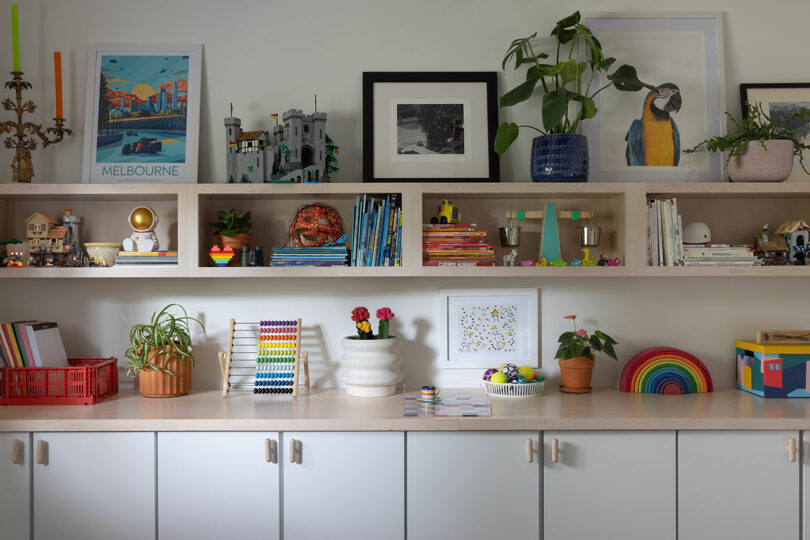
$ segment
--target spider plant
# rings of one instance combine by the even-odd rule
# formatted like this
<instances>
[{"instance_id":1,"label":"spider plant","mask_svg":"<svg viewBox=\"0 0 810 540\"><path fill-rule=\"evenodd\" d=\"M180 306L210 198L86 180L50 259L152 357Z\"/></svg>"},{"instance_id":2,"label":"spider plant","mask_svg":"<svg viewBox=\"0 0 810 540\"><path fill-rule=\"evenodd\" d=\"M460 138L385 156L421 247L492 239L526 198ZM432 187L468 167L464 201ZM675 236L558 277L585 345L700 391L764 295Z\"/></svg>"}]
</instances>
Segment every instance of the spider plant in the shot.
<instances>
[{"instance_id":1,"label":"spider plant","mask_svg":"<svg viewBox=\"0 0 810 540\"><path fill-rule=\"evenodd\" d=\"M131 361L127 366L127 374L134 375L145 369L150 369L163 372L174 377L172 372L150 360L150 354L153 350L166 351L166 355L175 357L194 365L190 332L190 323L197 323L205 334L205 327L198 319L188 316L187 311L178 304L169 304L160 311L153 314L149 323L145 323L132 325L124 319L130 327L129 346L124 355Z\"/></svg>"}]
</instances>

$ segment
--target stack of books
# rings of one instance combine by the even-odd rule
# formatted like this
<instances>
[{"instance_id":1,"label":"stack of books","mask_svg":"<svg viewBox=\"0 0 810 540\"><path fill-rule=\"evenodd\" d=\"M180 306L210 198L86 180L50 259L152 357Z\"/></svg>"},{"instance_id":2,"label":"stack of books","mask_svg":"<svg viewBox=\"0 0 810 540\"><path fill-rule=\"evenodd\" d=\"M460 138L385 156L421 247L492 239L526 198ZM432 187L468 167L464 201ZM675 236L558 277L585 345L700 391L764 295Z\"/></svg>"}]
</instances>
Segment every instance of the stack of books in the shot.
<instances>
[{"instance_id":1,"label":"stack of books","mask_svg":"<svg viewBox=\"0 0 810 540\"><path fill-rule=\"evenodd\" d=\"M271 267L311 266L346 266L348 262L348 251L346 246L327 246L323 247L281 247L272 249L270 264Z\"/></svg>"},{"instance_id":2,"label":"stack of books","mask_svg":"<svg viewBox=\"0 0 810 540\"><path fill-rule=\"evenodd\" d=\"M172 251L138 252L132 252L120 251L115 258L115 265L157 265L161 266L168 265L178 265L178 251Z\"/></svg>"},{"instance_id":3,"label":"stack of books","mask_svg":"<svg viewBox=\"0 0 810 540\"><path fill-rule=\"evenodd\" d=\"M688 244L684 246L685 266L758 266L762 264L761 258L756 257L754 249L746 245L708 244Z\"/></svg>"},{"instance_id":4,"label":"stack of books","mask_svg":"<svg viewBox=\"0 0 810 540\"><path fill-rule=\"evenodd\" d=\"M423 266L495 266L495 255L493 246L488 243L486 231L476 230L476 224L424 224L423 229Z\"/></svg>"},{"instance_id":5,"label":"stack of books","mask_svg":"<svg viewBox=\"0 0 810 540\"><path fill-rule=\"evenodd\" d=\"M13 367L68 367L67 358L58 327L55 322L35 321L21 321L10 323L0 323L0 366Z\"/></svg>"},{"instance_id":6,"label":"stack of books","mask_svg":"<svg viewBox=\"0 0 810 540\"><path fill-rule=\"evenodd\" d=\"M402 238L402 217L401 200L399 194L377 195L367 195L357 196L353 212L353 230L351 246L351 266L401 266Z\"/></svg>"},{"instance_id":7,"label":"stack of books","mask_svg":"<svg viewBox=\"0 0 810 540\"><path fill-rule=\"evenodd\" d=\"M656 199L647 201L648 211L648 266L682 266L684 260L682 226L682 220L677 208L677 199Z\"/></svg>"}]
</instances>

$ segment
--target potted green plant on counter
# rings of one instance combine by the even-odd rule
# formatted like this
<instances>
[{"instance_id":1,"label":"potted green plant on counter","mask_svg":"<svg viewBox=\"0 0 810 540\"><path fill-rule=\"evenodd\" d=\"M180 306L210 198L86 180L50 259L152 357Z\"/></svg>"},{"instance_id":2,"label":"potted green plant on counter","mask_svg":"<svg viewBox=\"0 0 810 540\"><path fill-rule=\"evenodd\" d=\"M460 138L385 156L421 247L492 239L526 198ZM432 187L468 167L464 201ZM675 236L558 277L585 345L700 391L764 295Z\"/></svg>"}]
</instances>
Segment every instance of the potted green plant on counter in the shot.
<instances>
[{"instance_id":1,"label":"potted green plant on counter","mask_svg":"<svg viewBox=\"0 0 810 540\"><path fill-rule=\"evenodd\" d=\"M612 86L619 90L634 92L646 88L655 93L656 88L639 80L635 68L625 64L610 72L609 71L617 59L605 56L600 42L586 25L581 24L581 14L577 12L557 22L550 35L557 40L553 63L548 63L549 53L535 51L532 42L538 33L512 42L502 63L502 70L512 63L516 70L526 67L526 80L499 98L501 107L513 106L529 99L538 87L543 91L541 112L542 130L536 126L502 122L496 133L494 149L501 156L517 138L520 128L529 128L542 134L533 139L531 165L532 181L588 181L588 148L587 137L577 133L583 120L594 117L597 113L594 96ZM608 83L592 91L598 74L604 74ZM585 61L578 61L575 57L580 45L585 49Z\"/></svg>"},{"instance_id":2,"label":"potted green plant on counter","mask_svg":"<svg viewBox=\"0 0 810 540\"><path fill-rule=\"evenodd\" d=\"M760 103L745 103L746 111L741 121L737 121L731 114L725 112L737 129L724 136L712 137L701 142L694 147L683 151L693 153L702 148L712 152L728 152L726 164L730 180L738 182L767 181L777 182L786 180L793 170L794 156L799 157L799 164L806 173L810 174L803 163L803 151L810 148L807 144L789 129L775 125L772 120L764 111ZM810 116L810 110L803 108L792 116L791 120L800 122Z\"/></svg>"},{"instance_id":3,"label":"potted green plant on counter","mask_svg":"<svg viewBox=\"0 0 810 540\"><path fill-rule=\"evenodd\" d=\"M229 210L221 210L216 213L217 221L208 225L214 229L213 234L218 237L220 248L230 247L233 249L235 256L228 264L230 266L239 266L242 249L243 246L250 247L252 235L251 211L242 211L235 209Z\"/></svg>"},{"instance_id":4,"label":"potted green plant on counter","mask_svg":"<svg viewBox=\"0 0 810 540\"><path fill-rule=\"evenodd\" d=\"M177 304L169 304L160 311L154 313L148 323L130 325L129 347L125 354L130 362L127 366L127 370L130 375L138 375L140 393L146 397L173 397L187 394L191 387L191 373L194 362L190 332L190 323L197 323L204 334L204 325L197 319L189 316L184 308Z\"/></svg>"},{"instance_id":5,"label":"potted green plant on counter","mask_svg":"<svg viewBox=\"0 0 810 540\"><path fill-rule=\"evenodd\" d=\"M577 315L568 315L563 318L571 320L574 326L574 330L565 332L558 338L559 347L555 355L558 360L562 380L561 391L571 393L589 393L591 389L591 381L594 364L595 352L601 352L613 359L618 360L613 346L618 343L610 337L597 329L590 337L585 329L577 329L575 320Z\"/></svg>"}]
</instances>

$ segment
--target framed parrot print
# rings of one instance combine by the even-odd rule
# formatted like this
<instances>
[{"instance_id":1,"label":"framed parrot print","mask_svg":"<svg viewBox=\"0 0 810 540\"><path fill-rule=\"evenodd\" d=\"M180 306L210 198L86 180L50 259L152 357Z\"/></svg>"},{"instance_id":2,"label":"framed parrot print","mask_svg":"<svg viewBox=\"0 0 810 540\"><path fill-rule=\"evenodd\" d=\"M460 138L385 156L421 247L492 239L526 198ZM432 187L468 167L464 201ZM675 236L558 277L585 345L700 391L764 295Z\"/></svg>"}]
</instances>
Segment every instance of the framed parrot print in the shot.
<instances>
[{"instance_id":1,"label":"framed parrot print","mask_svg":"<svg viewBox=\"0 0 810 540\"><path fill-rule=\"evenodd\" d=\"M617 63L635 66L640 79L659 88L657 92L619 92L612 88L598 94L595 99L599 113L587 123L590 148L591 181L692 182L722 181L724 177L722 154L708 151L683 152L708 138L725 134L725 90L724 83L722 22L720 14L691 14L663 15L654 13L638 14L616 13L584 15L585 21L602 44L607 57L616 57Z\"/></svg>"}]
</instances>

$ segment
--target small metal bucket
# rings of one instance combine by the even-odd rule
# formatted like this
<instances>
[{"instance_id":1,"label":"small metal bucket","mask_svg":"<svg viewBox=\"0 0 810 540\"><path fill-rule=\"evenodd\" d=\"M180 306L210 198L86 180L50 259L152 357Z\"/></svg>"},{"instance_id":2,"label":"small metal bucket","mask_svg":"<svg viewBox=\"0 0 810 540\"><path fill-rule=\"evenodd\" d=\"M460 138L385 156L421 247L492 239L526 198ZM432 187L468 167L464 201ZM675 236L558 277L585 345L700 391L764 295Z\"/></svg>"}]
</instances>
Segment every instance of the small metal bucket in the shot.
<instances>
[{"instance_id":1,"label":"small metal bucket","mask_svg":"<svg viewBox=\"0 0 810 540\"><path fill-rule=\"evenodd\" d=\"M505 227L499 227L499 232L500 242L502 247L518 247L520 244L520 232L521 228L518 226L509 226Z\"/></svg>"},{"instance_id":2,"label":"small metal bucket","mask_svg":"<svg viewBox=\"0 0 810 540\"><path fill-rule=\"evenodd\" d=\"M580 247L598 247L600 242L601 232L601 227L588 225L578 227Z\"/></svg>"}]
</instances>

